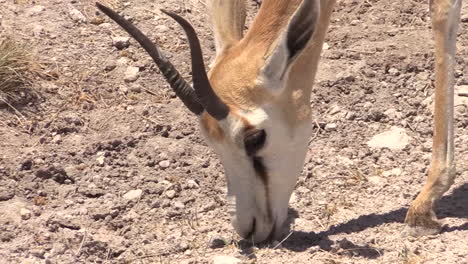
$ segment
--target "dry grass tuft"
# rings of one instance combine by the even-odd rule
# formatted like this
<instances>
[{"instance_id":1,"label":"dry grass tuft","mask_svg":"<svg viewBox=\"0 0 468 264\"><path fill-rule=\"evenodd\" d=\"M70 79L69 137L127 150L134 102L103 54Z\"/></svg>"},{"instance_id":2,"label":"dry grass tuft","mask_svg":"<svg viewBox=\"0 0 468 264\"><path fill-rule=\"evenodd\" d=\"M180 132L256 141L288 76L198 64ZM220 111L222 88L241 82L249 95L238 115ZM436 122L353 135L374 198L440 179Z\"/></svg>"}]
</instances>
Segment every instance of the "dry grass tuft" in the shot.
<instances>
[{"instance_id":1,"label":"dry grass tuft","mask_svg":"<svg viewBox=\"0 0 468 264\"><path fill-rule=\"evenodd\" d=\"M18 42L9 37L0 38L0 103L9 104L16 103L26 95L24 94L31 94L34 75L38 73L40 68L39 63L33 60L33 57L25 45Z\"/></svg>"}]
</instances>

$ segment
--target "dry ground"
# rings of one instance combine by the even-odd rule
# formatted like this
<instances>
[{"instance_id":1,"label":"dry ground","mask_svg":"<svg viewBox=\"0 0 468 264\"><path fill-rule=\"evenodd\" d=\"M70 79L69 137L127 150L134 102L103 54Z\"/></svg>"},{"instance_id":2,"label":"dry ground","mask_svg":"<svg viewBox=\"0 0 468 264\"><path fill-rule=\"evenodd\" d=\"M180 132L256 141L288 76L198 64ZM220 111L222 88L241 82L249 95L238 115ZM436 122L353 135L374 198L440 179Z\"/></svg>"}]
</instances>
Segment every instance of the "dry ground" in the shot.
<instances>
[{"instance_id":1,"label":"dry ground","mask_svg":"<svg viewBox=\"0 0 468 264\"><path fill-rule=\"evenodd\" d=\"M311 104L318 126L291 204L290 213L292 232L280 246L254 245L239 240L229 223L225 207L225 181L221 165L199 134L195 119L174 96L144 52L132 40L128 48L117 50L112 43L112 37L127 35L115 25L98 14L91 0L0 0L0 31L28 44L31 50L46 66L46 75L36 80L33 87L42 97L12 109L4 106L0 111L0 258L2 263L211 263L215 256L233 256L248 263L468 263L468 109L464 98L459 98L456 121L458 174L455 184L438 205L438 215L446 225L440 235L415 239L400 236L407 207L424 182L431 152L431 95L433 91L433 55L427 4L425 0L343 0L338 3L332 22ZM119 9L158 42L184 75L190 77L187 45L179 28L158 10L164 8L178 12L191 20L199 32L207 60L214 58L214 46L203 1L105 0L107 4ZM412 141L402 150L370 149L366 143L375 135L394 126L404 128ZM467 2L464 1L459 35L456 80L458 89L466 89L468 82ZM138 67L141 73L136 81L124 82L124 74L128 66ZM257 10L253 0L250 5L251 14Z\"/></svg>"}]
</instances>

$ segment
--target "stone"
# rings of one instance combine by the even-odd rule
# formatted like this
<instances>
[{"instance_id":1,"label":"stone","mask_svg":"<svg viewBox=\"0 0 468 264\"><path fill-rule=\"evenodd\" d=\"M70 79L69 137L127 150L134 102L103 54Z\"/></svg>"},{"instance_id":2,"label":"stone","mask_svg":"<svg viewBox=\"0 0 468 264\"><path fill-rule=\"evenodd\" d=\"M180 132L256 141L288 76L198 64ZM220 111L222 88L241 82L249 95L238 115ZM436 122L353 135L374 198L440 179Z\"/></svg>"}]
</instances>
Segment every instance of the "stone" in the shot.
<instances>
[{"instance_id":1,"label":"stone","mask_svg":"<svg viewBox=\"0 0 468 264\"><path fill-rule=\"evenodd\" d=\"M61 143L62 141L61 135L58 134L54 136L51 142L57 144Z\"/></svg>"},{"instance_id":2,"label":"stone","mask_svg":"<svg viewBox=\"0 0 468 264\"><path fill-rule=\"evenodd\" d=\"M213 264L236 264L241 263L241 260L237 258L229 256L215 256L213 259Z\"/></svg>"},{"instance_id":3,"label":"stone","mask_svg":"<svg viewBox=\"0 0 468 264\"><path fill-rule=\"evenodd\" d=\"M114 37L112 40L115 47L120 50L127 48L130 46L130 38L128 37Z\"/></svg>"},{"instance_id":4,"label":"stone","mask_svg":"<svg viewBox=\"0 0 468 264\"><path fill-rule=\"evenodd\" d=\"M161 161L158 163L161 168L165 169L169 167L170 165L170 161L168 160L164 160L162 161Z\"/></svg>"},{"instance_id":5,"label":"stone","mask_svg":"<svg viewBox=\"0 0 468 264\"><path fill-rule=\"evenodd\" d=\"M143 191L140 189L137 189L129 191L123 195L123 198L127 200L133 200L137 199L141 197Z\"/></svg>"},{"instance_id":6,"label":"stone","mask_svg":"<svg viewBox=\"0 0 468 264\"><path fill-rule=\"evenodd\" d=\"M367 142L368 146L375 149L387 148L393 150L401 150L405 148L409 143L411 141L411 137L408 136L405 129L397 127L392 127L391 129L385 132L373 136L371 140Z\"/></svg>"},{"instance_id":7,"label":"stone","mask_svg":"<svg viewBox=\"0 0 468 264\"><path fill-rule=\"evenodd\" d=\"M403 115L395 109L393 108L389 108L391 109L386 110L383 114L389 118L389 119L393 120L397 120L402 119Z\"/></svg>"},{"instance_id":8,"label":"stone","mask_svg":"<svg viewBox=\"0 0 468 264\"><path fill-rule=\"evenodd\" d=\"M170 198L168 199L173 199L175 197L176 193L176 191L174 190L168 190L166 193L166 197Z\"/></svg>"},{"instance_id":9,"label":"stone","mask_svg":"<svg viewBox=\"0 0 468 264\"><path fill-rule=\"evenodd\" d=\"M337 124L333 123L330 123L325 125L325 130L328 131L336 131L337 129Z\"/></svg>"},{"instance_id":10,"label":"stone","mask_svg":"<svg viewBox=\"0 0 468 264\"><path fill-rule=\"evenodd\" d=\"M369 178L368 176L368 181L373 184L378 185L383 185L384 183L384 179L382 177L376 176L370 176Z\"/></svg>"},{"instance_id":11,"label":"stone","mask_svg":"<svg viewBox=\"0 0 468 264\"><path fill-rule=\"evenodd\" d=\"M130 66L126 69L124 76L124 81L128 82L132 82L136 81L139 77L139 69L138 67Z\"/></svg>"},{"instance_id":12,"label":"stone","mask_svg":"<svg viewBox=\"0 0 468 264\"><path fill-rule=\"evenodd\" d=\"M399 168L394 168L394 169L386 171L385 170L382 174L382 176L386 177L393 176L399 176L403 173L401 169Z\"/></svg>"},{"instance_id":13,"label":"stone","mask_svg":"<svg viewBox=\"0 0 468 264\"><path fill-rule=\"evenodd\" d=\"M36 5L26 10L25 14L27 15L25 16L33 16L38 15L38 14L43 12L45 9L45 7L40 5Z\"/></svg>"},{"instance_id":14,"label":"stone","mask_svg":"<svg viewBox=\"0 0 468 264\"><path fill-rule=\"evenodd\" d=\"M30 210L25 208L21 208L20 211L20 215L23 220L27 220L31 218L31 212Z\"/></svg>"},{"instance_id":15,"label":"stone","mask_svg":"<svg viewBox=\"0 0 468 264\"><path fill-rule=\"evenodd\" d=\"M217 236L212 237L211 241L210 239L209 247L212 249L222 248L229 244L230 244L231 241L226 241L228 240L220 236L216 235Z\"/></svg>"},{"instance_id":16,"label":"stone","mask_svg":"<svg viewBox=\"0 0 468 264\"><path fill-rule=\"evenodd\" d=\"M185 209L185 205L181 202L180 201L176 201L174 204L174 208L177 209L181 210L184 209Z\"/></svg>"},{"instance_id":17,"label":"stone","mask_svg":"<svg viewBox=\"0 0 468 264\"><path fill-rule=\"evenodd\" d=\"M68 13L70 18L75 22L80 23L85 23L87 20L85 16L80 11L73 7L70 7L70 9Z\"/></svg>"},{"instance_id":18,"label":"stone","mask_svg":"<svg viewBox=\"0 0 468 264\"><path fill-rule=\"evenodd\" d=\"M188 188L191 189L198 189L199 187L198 183L194 180L188 180L187 183Z\"/></svg>"},{"instance_id":19,"label":"stone","mask_svg":"<svg viewBox=\"0 0 468 264\"><path fill-rule=\"evenodd\" d=\"M105 157L103 156L98 156L96 159L97 163L99 164L97 165L103 166L105 162Z\"/></svg>"},{"instance_id":20,"label":"stone","mask_svg":"<svg viewBox=\"0 0 468 264\"><path fill-rule=\"evenodd\" d=\"M350 25L355 26L359 24L360 22L360 20L352 20L350 23Z\"/></svg>"}]
</instances>

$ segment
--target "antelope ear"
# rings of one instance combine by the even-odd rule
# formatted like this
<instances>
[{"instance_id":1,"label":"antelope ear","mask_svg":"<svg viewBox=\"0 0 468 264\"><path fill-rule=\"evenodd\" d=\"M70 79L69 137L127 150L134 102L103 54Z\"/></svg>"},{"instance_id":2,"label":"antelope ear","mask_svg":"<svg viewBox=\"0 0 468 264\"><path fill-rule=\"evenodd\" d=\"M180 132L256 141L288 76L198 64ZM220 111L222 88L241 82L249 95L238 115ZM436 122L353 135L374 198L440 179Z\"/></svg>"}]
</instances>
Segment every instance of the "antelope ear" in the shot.
<instances>
[{"instance_id":1,"label":"antelope ear","mask_svg":"<svg viewBox=\"0 0 468 264\"><path fill-rule=\"evenodd\" d=\"M225 50L234 45L243 37L243 33L246 17L246 5L245 0L208 0L207 5L211 14L211 18L213 26L214 36L216 48L216 55L219 56Z\"/></svg>"},{"instance_id":2,"label":"antelope ear","mask_svg":"<svg viewBox=\"0 0 468 264\"><path fill-rule=\"evenodd\" d=\"M315 31L320 13L320 0L303 0L298 8L293 15L286 27L269 49L266 56L265 65L261 70L261 80L270 84L265 86L273 90L271 91L275 94L281 93L284 82L288 77L288 71L295 60L307 46Z\"/></svg>"}]
</instances>

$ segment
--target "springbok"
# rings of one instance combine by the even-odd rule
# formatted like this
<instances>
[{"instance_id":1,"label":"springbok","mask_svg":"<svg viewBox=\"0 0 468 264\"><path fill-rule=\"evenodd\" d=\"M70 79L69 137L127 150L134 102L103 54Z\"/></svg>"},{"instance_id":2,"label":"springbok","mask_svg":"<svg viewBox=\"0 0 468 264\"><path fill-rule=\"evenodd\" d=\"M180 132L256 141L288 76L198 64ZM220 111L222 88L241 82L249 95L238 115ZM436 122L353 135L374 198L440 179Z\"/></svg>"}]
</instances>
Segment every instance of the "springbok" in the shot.
<instances>
[{"instance_id":1,"label":"springbok","mask_svg":"<svg viewBox=\"0 0 468 264\"><path fill-rule=\"evenodd\" d=\"M98 3L97 7L116 22L138 41L153 59L176 94L191 112L198 116L201 129L208 143L219 156L224 167L227 179L229 205L236 207L232 211L232 224L239 235L257 242L279 238L287 216L288 203L304 161L311 132L310 95L317 69L324 40L335 0L264 0L256 17L247 33L243 34L246 15L246 4L244 0L209 0L216 45L216 55L210 73L206 73L200 44L195 31L189 22L174 13L162 11L179 23L186 33L190 47L193 76L193 87L188 84L158 48L138 29L112 10ZM405 221L415 235L431 234L440 231L440 226L433 210L433 205L453 183L455 174L453 101L456 34L461 10L461 0L430 0L430 10L435 40L436 64L434 131L432 159L427 182L409 208Z\"/></svg>"}]
</instances>

